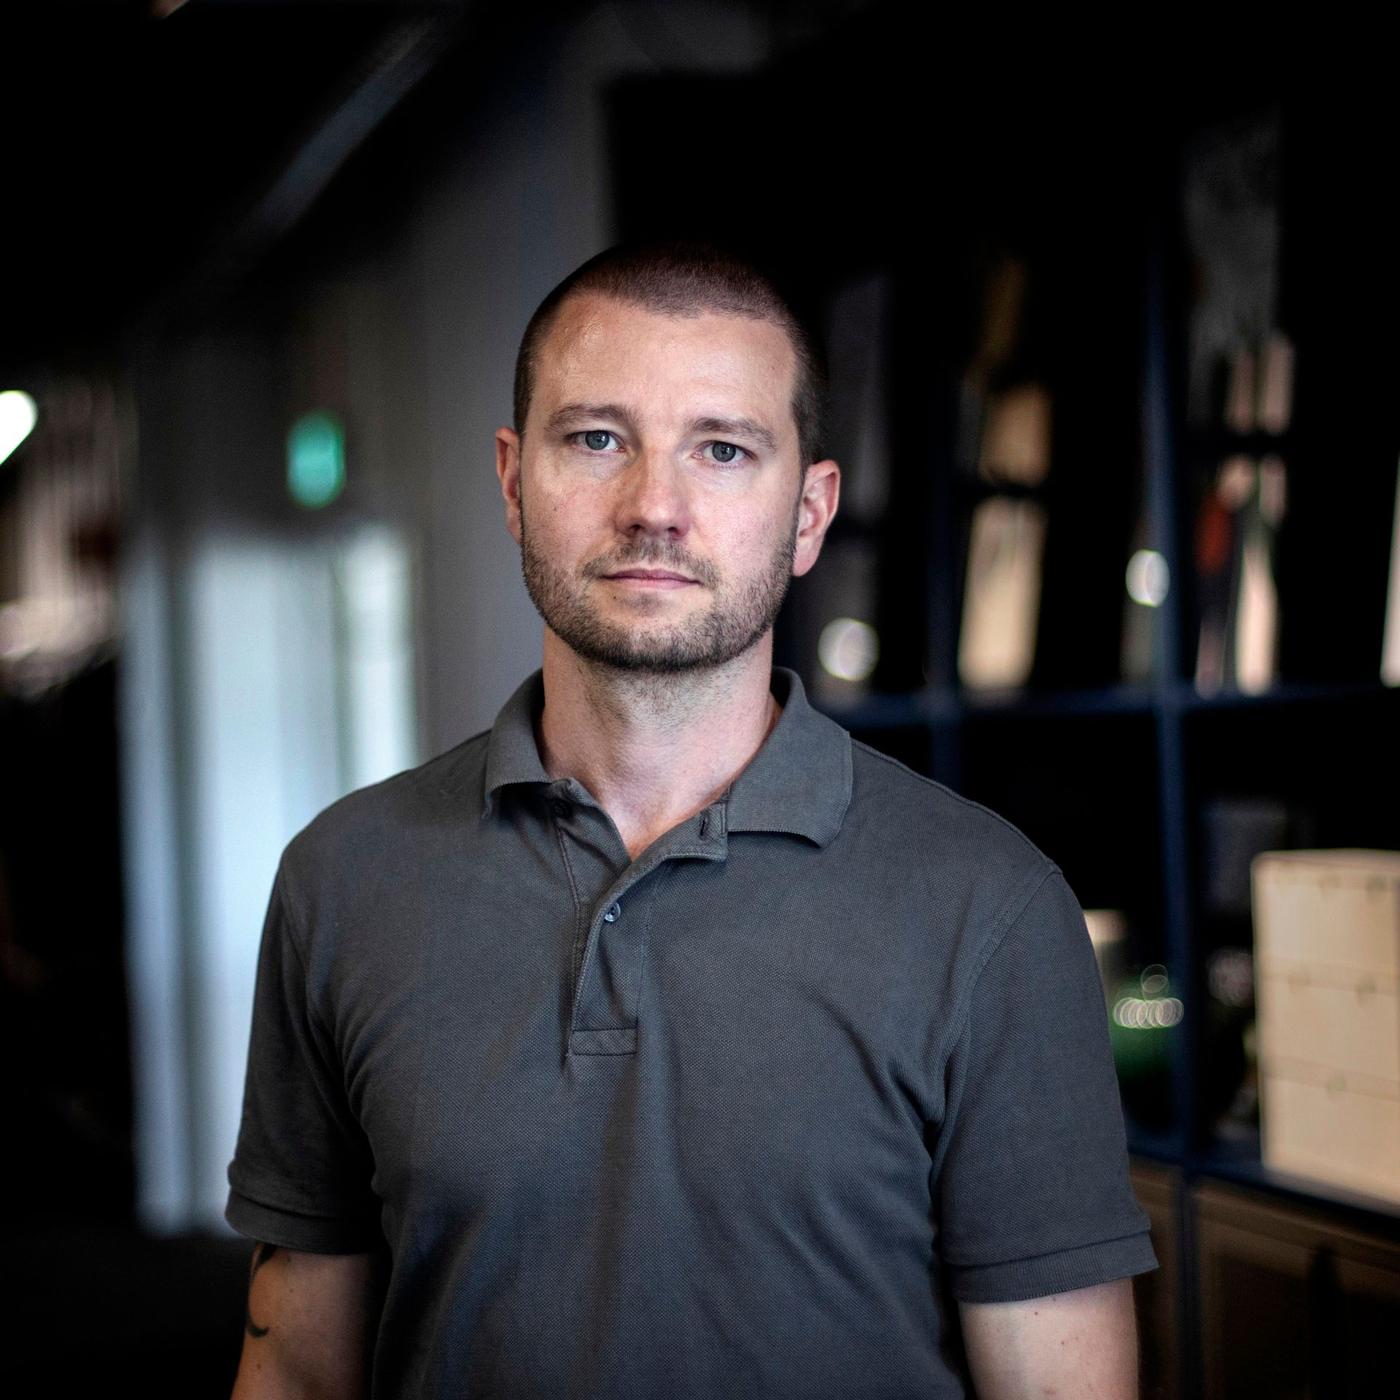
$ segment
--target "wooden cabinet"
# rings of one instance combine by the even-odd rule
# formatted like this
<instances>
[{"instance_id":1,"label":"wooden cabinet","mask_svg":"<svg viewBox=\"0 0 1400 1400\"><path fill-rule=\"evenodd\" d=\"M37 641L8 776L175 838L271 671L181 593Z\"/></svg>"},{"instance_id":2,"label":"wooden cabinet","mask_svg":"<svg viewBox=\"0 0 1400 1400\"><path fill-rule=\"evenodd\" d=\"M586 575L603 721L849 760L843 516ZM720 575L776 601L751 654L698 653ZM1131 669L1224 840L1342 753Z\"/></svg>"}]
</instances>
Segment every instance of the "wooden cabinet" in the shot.
<instances>
[{"instance_id":1,"label":"wooden cabinet","mask_svg":"<svg viewBox=\"0 0 1400 1400\"><path fill-rule=\"evenodd\" d=\"M1375 1395L1393 1365L1393 1339L1400 1334L1400 1242L1347 1225L1323 1211L1217 1183L1198 1183L1192 1192L1199 1305L1202 1394L1208 1400L1258 1396L1282 1400L1328 1400Z\"/></svg>"},{"instance_id":2,"label":"wooden cabinet","mask_svg":"<svg viewBox=\"0 0 1400 1400\"><path fill-rule=\"evenodd\" d=\"M1151 1221L1151 1240L1160 1265L1158 1270L1133 1279L1139 1330L1140 1370L1142 1400L1176 1400L1181 1394L1179 1291L1180 1177L1175 1170L1135 1160L1130 1173L1135 1195Z\"/></svg>"}]
</instances>

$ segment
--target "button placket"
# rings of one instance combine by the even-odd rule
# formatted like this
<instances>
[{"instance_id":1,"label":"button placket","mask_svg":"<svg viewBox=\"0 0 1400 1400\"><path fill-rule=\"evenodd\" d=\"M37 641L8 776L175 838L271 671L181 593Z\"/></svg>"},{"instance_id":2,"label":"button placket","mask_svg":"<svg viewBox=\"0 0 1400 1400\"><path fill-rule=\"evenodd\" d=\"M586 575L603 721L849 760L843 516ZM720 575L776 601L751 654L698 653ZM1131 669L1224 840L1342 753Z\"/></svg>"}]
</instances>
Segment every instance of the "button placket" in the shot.
<instances>
[{"instance_id":1,"label":"button placket","mask_svg":"<svg viewBox=\"0 0 1400 1400\"><path fill-rule=\"evenodd\" d=\"M651 914L658 892L654 884L644 891L640 887L652 874L662 875L661 867L684 858L723 859L727 848L723 818L702 814L675 833L672 844L652 850L641 863L634 863L601 895L593 907L588 936L577 980L569 1042L570 1054L628 1054L636 1049L637 1015Z\"/></svg>"},{"instance_id":2,"label":"button placket","mask_svg":"<svg viewBox=\"0 0 1400 1400\"><path fill-rule=\"evenodd\" d=\"M574 1053L630 1053L635 1047L636 1016L646 923L644 892L634 889L651 871L630 870L624 878L631 895L627 902L631 913L625 918L617 887L603 892L593 908L589 933L578 981L570 1043Z\"/></svg>"}]
</instances>

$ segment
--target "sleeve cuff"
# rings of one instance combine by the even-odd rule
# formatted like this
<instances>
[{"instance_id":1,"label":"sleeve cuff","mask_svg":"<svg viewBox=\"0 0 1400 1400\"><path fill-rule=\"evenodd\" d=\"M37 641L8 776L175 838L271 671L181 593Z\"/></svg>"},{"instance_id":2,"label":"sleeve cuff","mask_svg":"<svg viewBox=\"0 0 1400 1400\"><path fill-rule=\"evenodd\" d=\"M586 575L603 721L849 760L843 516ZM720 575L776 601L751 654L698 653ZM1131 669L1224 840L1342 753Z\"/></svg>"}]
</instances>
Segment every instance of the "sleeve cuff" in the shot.
<instances>
[{"instance_id":1,"label":"sleeve cuff","mask_svg":"<svg viewBox=\"0 0 1400 1400\"><path fill-rule=\"evenodd\" d=\"M953 1295L960 1301L972 1303L1012 1302L1064 1292L1148 1272L1159 1266L1147 1230L1132 1235L1029 1258L979 1265L949 1265Z\"/></svg>"},{"instance_id":2,"label":"sleeve cuff","mask_svg":"<svg viewBox=\"0 0 1400 1400\"><path fill-rule=\"evenodd\" d=\"M313 1216L297 1213L255 1201L232 1189L223 1216L235 1230L251 1239L292 1249L315 1253L341 1254L369 1252L382 1245L383 1237L376 1220Z\"/></svg>"}]
</instances>

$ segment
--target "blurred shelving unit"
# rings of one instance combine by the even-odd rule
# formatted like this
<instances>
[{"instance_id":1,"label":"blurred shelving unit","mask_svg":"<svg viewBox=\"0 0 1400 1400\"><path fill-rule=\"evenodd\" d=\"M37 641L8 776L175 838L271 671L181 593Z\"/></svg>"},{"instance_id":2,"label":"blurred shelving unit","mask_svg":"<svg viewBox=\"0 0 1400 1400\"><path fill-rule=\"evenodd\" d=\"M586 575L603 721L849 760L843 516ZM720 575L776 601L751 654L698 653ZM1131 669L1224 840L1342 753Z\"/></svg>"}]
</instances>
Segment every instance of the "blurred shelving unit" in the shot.
<instances>
[{"instance_id":1,"label":"blurred shelving unit","mask_svg":"<svg viewBox=\"0 0 1400 1400\"><path fill-rule=\"evenodd\" d=\"M1386 246L1396 227L1384 195L1386 113L1376 99L1329 111L1316 91L1266 81L1242 89L1223 60L1189 94L1132 72L1073 87L1054 73L1009 70L989 107L926 46L900 60L872 22L789 60L759 81L632 80L611 94L618 236L685 230L739 241L787 272L804 310L826 328L833 371L833 450L843 467L843 507L818 570L795 584L778 631L778 660L800 669L818 703L863 740L1006 816L1058 862L1086 909L1113 911L1120 937L1112 990L1151 979L1180 1019L1116 1036L1135 1183L1152 1220L1162 1273L1140 1282L1145 1396L1360 1395L1355 1308L1383 1335L1400 1324L1400 1205L1280 1175L1261 1163L1248 1041L1252 991L1248 861L1256 850L1313 846L1400 848L1400 690L1380 683L1381 641L1400 430L1391 388L1400 375L1400 266ZM1232 1337L1249 1335L1248 1355L1267 1358L1281 1389L1240 1391ZM732 196L697 204L693 175L721 168ZM1256 1285L1278 1305L1266 1317L1248 1301ZM830 111L810 99L835 90L843 100Z\"/></svg>"}]
</instances>

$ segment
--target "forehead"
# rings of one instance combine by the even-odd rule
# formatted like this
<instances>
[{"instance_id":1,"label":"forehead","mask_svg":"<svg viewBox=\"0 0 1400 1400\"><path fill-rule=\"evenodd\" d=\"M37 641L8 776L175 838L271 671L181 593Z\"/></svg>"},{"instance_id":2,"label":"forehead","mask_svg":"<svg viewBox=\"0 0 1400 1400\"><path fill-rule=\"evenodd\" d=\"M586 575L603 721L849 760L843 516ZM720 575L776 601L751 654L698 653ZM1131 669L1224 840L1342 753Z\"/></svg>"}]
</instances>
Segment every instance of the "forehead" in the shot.
<instances>
[{"instance_id":1,"label":"forehead","mask_svg":"<svg viewBox=\"0 0 1400 1400\"><path fill-rule=\"evenodd\" d=\"M762 418L778 433L797 431L791 415L797 360L787 332L772 322L711 311L692 316L672 316L598 294L567 297L537 353L531 415L571 402L616 403L660 416L672 413L694 416L737 415Z\"/></svg>"}]
</instances>

